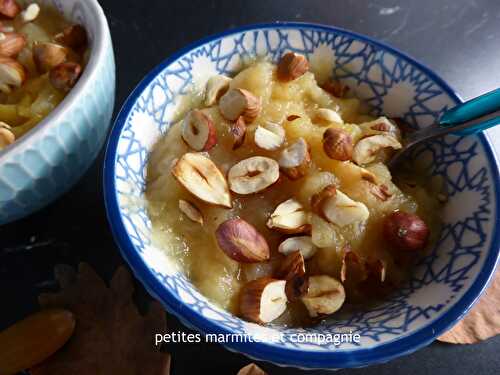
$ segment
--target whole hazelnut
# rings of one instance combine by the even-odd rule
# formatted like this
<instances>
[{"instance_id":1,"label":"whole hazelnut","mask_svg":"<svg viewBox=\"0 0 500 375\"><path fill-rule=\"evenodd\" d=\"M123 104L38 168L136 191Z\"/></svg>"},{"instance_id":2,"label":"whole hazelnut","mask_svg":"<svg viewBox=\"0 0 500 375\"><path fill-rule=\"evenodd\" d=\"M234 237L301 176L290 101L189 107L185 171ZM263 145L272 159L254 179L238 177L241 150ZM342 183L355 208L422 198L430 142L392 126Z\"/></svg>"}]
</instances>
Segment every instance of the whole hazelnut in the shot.
<instances>
[{"instance_id":1,"label":"whole hazelnut","mask_svg":"<svg viewBox=\"0 0 500 375\"><path fill-rule=\"evenodd\" d=\"M323 148L327 156L332 159L342 161L346 161L352 159L353 145L352 137L348 134L340 129L332 128L328 128L323 135Z\"/></svg>"},{"instance_id":2,"label":"whole hazelnut","mask_svg":"<svg viewBox=\"0 0 500 375\"><path fill-rule=\"evenodd\" d=\"M384 238L388 241L390 245L399 250L406 251L417 251L423 249L427 244L430 232L425 222L417 215L399 211L395 211L386 217L383 224L383 232Z\"/></svg>"}]
</instances>

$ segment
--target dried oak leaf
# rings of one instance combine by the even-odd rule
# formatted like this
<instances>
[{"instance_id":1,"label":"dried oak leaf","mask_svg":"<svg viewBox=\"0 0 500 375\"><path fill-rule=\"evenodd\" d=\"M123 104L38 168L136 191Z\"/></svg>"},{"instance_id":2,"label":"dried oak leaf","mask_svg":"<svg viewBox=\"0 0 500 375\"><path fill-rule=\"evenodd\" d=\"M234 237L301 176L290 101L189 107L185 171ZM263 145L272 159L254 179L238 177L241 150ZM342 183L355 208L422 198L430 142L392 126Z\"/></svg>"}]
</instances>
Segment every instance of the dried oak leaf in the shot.
<instances>
[{"instance_id":1,"label":"dried oak leaf","mask_svg":"<svg viewBox=\"0 0 500 375\"><path fill-rule=\"evenodd\" d=\"M463 319L456 324L453 328L437 338L439 341L456 344L469 344L476 343L494 336L500 333L500 269L496 273L488 288L478 301L466 315Z\"/></svg>"},{"instance_id":2,"label":"dried oak leaf","mask_svg":"<svg viewBox=\"0 0 500 375\"><path fill-rule=\"evenodd\" d=\"M251 363L241 368L237 374L238 375L267 375L267 373L254 363Z\"/></svg>"},{"instance_id":3,"label":"dried oak leaf","mask_svg":"<svg viewBox=\"0 0 500 375\"><path fill-rule=\"evenodd\" d=\"M140 315L132 300L133 288L133 280L125 267L120 267L113 276L109 288L88 264L80 263L77 273L71 266L59 265L55 267L55 278L60 282L61 292L39 295L39 303L43 308L60 307L70 309L76 317L76 326L74 335L62 349L42 364L30 370L32 375L107 375L111 374L130 375L146 374L157 375L169 375L170 355L161 352L154 342L154 334L166 330L166 318L164 310L159 303L153 302L145 316Z\"/></svg>"}]
</instances>

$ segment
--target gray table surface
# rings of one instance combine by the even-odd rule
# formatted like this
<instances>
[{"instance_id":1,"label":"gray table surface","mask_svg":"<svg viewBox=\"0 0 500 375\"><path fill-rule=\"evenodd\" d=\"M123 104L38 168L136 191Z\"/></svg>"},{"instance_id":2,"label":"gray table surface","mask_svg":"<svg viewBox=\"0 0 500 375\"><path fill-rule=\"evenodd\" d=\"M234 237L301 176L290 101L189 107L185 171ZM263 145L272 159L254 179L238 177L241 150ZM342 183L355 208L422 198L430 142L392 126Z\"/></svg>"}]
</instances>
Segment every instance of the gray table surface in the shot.
<instances>
[{"instance_id":1,"label":"gray table surface","mask_svg":"<svg viewBox=\"0 0 500 375\"><path fill-rule=\"evenodd\" d=\"M428 65L449 82L462 98L470 98L500 86L500 0L406 0L402 1L326 0L223 0L219 1L187 0L101 0L102 5L108 18L114 42L117 66L117 110L140 79L153 67L174 52L187 44L205 36L241 25L279 20L316 22L346 28L384 41L408 53ZM101 180L102 154L74 189L50 206L26 219L0 228L0 329L36 309L36 294L49 286L53 264L60 262L74 264L82 260L91 263L104 278L109 278L114 270L122 261L109 231L103 206ZM500 336L476 345L458 346L435 343L415 353L388 363L361 369L339 370L338 374L428 374L439 375L500 374ZM232 374L249 361L244 356L229 352L214 344L173 344L168 347L172 355L172 373L176 375L202 372ZM301 370L279 368L269 364L261 364L271 374L296 374ZM169 330L189 332L174 318L169 316ZM500 129L487 132L500 151ZM148 299L145 293L138 284L138 298L141 303Z\"/></svg>"}]
</instances>

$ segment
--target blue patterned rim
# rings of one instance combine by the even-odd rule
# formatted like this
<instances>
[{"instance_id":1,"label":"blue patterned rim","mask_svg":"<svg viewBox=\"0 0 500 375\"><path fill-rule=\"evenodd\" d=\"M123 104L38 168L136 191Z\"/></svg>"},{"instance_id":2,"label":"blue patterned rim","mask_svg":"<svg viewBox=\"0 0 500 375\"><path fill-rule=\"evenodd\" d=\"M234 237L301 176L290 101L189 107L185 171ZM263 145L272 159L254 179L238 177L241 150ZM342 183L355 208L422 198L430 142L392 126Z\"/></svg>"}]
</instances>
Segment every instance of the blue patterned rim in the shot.
<instances>
[{"instance_id":1,"label":"blue patterned rim","mask_svg":"<svg viewBox=\"0 0 500 375\"><path fill-rule=\"evenodd\" d=\"M342 34L389 51L416 66L434 80L457 103L462 101L455 91L430 69L402 52L381 42L353 32L334 27L315 24L291 22L276 22L278 23L250 25L226 31L194 42L165 60L152 70L137 86L129 96L118 115L110 135L106 151L103 176L105 205L112 232L123 256L132 269L135 275L143 284L150 294L157 298L166 308L186 325L204 333L231 334L231 331L204 317L188 305L176 298L152 273L134 247L126 231L120 212L115 185L115 164L117 147L120 135L130 111L141 93L160 72L181 56L205 43L233 34L256 29L291 28L305 28ZM365 366L371 364L386 362L395 358L415 351L431 343L435 338L448 329L466 313L486 287L492 277L499 257L500 241L499 233L495 232L485 263L471 287L452 307L433 322L409 335L369 349L361 349L318 352L284 348L264 343L226 343L226 348L233 351L241 352L251 357L281 365L313 369L329 369ZM485 135L481 133L478 137L483 146L490 166L494 181L496 201L496 221L500 223L499 164Z\"/></svg>"}]
</instances>

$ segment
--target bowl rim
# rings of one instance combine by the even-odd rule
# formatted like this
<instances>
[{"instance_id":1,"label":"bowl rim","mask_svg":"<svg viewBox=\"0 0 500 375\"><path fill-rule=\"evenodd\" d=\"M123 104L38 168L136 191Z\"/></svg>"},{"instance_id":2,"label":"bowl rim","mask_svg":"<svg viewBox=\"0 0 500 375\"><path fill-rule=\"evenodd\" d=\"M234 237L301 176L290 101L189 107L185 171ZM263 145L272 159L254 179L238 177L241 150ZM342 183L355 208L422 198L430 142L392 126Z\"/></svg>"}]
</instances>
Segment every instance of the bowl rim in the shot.
<instances>
[{"instance_id":1,"label":"bowl rim","mask_svg":"<svg viewBox=\"0 0 500 375\"><path fill-rule=\"evenodd\" d=\"M107 50L107 35L110 35L108 24L102 8L97 0L82 0L81 3L87 5L97 20L94 32L94 39L91 47L89 60L76 84L57 106L36 125L20 138L10 145L0 151L0 164L12 159L14 156L23 152L38 138L42 137L50 127L58 126L61 118L67 117L71 108L81 93L88 89L90 82L94 79L100 67L100 63Z\"/></svg>"},{"instance_id":2,"label":"bowl rim","mask_svg":"<svg viewBox=\"0 0 500 375\"><path fill-rule=\"evenodd\" d=\"M161 283L149 269L135 248L127 233L120 213L115 184L115 163L119 138L131 109L146 87L169 65L188 52L214 40L247 31L280 28L298 29L303 28L320 31L332 32L353 38L387 51L407 61L424 72L433 80L457 103L463 102L456 92L441 78L429 68L408 55L391 46L367 36L341 28L321 24L279 21L274 23L251 24L227 30L198 40L181 49L164 60L149 72L139 83L126 100L117 116L108 140L103 169L104 197L107 215L112 233L122 255L149 293L159 300L169 312L176 316L182 323L203 333L230 334L232 331L203 316L187 304L178 300L165 285ZM493 275L500 253L500 233L495 231L483 266L468 291L436 320L410 334L367 349L352 349L333 351L310 351L292 348L286 348L260 342L251 344L247 343L227 342L223 346L230 350L240 352L252 358L285 366L292 366L307 369L327 369L361 367L372 364L382 363L415 351L431 343L434 339L453 325L468 311L486 288ZM478 137L483 146L492 173L494 190L493 194L496 198L496 221L500 222L500 197L498 184L500 180L499 163L485 134L481 133Z\"/></svg>"}]
</instances>

